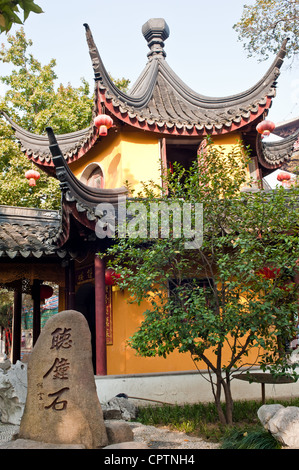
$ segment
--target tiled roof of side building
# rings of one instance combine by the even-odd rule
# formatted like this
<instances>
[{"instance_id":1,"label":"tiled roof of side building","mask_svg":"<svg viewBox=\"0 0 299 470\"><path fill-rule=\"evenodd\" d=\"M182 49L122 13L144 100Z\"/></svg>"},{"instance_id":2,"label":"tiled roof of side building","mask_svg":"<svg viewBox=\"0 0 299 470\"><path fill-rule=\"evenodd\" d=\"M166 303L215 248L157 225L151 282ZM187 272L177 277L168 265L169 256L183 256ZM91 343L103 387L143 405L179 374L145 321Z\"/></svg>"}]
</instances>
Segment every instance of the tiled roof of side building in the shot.
<instances>
[{"instance_id":1,"label":"tiled roof of side building","mask_svg":"<svg viewBox=\"0 0 299 470\"><path fill-rule=\"evenodd\" d=\"M56 250L53 240L60 226L60 215L58 211L36 209L23 207L3 206L0 205L0 257L12 259L18 257L27 258L31 256L38 258L46 255L50 256L54 254Z\"/></svg>"},{"instance_id":2,"label":"tiled roof of side building","mask_svg":"<svg viewBox=\"0 0 299 470\"><path fill-rule=\"evenodd\" d=\"M287 137L281 139L277 141L271 142L263 142L259 136L257 138L257 152L258 158L260 162L265 168L272 169L287 165L288 166L293 166L292 162L298 161L299 153L299 127L295 132Z\"/></svg>"},{"instance_id":3,"label":"tiled roof of side building","mask_svg":"<svg viewBox=\"0 0 299 470\"><path fill-rule=\"evenodd\" d=\"M299 117L297 117L281 122L277 123L275 129L273 130L273 134L274 134L281 137L287 137L295 133L299 127Z\"/></svg>"}]
</instances>

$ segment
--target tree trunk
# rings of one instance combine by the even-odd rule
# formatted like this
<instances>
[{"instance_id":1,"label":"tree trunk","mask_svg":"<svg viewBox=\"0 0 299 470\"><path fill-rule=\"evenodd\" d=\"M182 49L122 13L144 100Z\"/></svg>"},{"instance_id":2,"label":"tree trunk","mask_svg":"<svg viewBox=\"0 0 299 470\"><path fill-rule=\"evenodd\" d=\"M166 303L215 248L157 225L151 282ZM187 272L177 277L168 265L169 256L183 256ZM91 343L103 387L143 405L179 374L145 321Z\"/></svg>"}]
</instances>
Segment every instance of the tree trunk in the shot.
<instances>
[{"instance_id":1,"label":"tree trunk","mask_svg":"<svg viewBox=\"0 0 299 470\"><path fill-rule=\"evenodd\" d=\"M223 411L221 404L221 400L222 382L222 377L217 375L216 390L216 391L214 394L215 403L218 414L219 419L221 424L226 425L226 417Z\"/></svg>"},{"instance_id":2,"label":"tree trunk","mask_svg":"<svg viewBox=\"0 0 299 470\"><path fill-rule=\"evenodd\" d=\"M229 377L227 377L225 381L223 378L223 385L225 397L226 413L226 424L228 425L232 425L233 423L233 400L231 392L231 383Z\"/></svg>"},{"instance_id":3,"label":"tree trunk","mask_svg":"<svg viewBox=\"0 0 299 470\"><path fill-rule=\"evenodd\" d=\"M217 378L216 387L216 391L214 394L215 405L217 410L219 419L221 424L226 425L233 425L233 401L231 392L230 381L228 377L225 380L220 374ZM223 388L225 399L225 414L221 405L221 392Z\"/></svg>"}]
</instances>

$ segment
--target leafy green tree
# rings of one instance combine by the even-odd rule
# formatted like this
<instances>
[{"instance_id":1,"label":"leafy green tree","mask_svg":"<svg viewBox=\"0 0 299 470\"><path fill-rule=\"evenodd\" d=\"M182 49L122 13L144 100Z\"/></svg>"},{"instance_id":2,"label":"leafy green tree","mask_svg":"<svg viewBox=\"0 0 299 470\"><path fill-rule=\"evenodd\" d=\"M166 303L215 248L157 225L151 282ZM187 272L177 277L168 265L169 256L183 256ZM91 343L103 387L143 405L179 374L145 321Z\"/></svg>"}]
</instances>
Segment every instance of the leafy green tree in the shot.
<instances>
[{"instance_id":1,"label":"leafy green tree","mask_svg":"<svg viewBox=\"0 0 299 470\"><path fill-rule=\"evenodd\" d=\"M261 60L267 59L270 54L279 52L283 39L289 38L287 49L287 55L292 58L299 53L299 4L298 0L257 0L253 5L244 5L244 9L240 21L233 26L239 36L239 40L243 42L245 50L247 50L249 56L258 55Z\"/></svg>"},{"instance_id":2,"label":"leafy green tree","mask_svg":"<svg viewBox=\"0 0 299 470\"><path fill-rule=\"evenodd\" d=\"M126 92L128 91L129 83L130 85L130 80L123 77L121 78L115 79L109 74L111 79L115 84L118 88L124 92Z\"/></svg>"},{"instance_id":3,"label":"leafy green tree","mask_svg":"<svg viewBox=\"0 0 299 470\"><path fill-rule=\"evenodd\" d=\"M8 47L2 46L0 53L0 62L12 64L13 70L10 75L0 77L1 82L5 84L8 89L0 102L0 109L9 114L16 123L33 133L43 134L49 124L57 134L72 132L90 126L93 102L88 84L83 78L81 87L74 88L69 84L65 86L60 84L56 90L55 83L57 77L54 70L55 66L55 60L51 60L49 64L43 66L30 52L31 40L27 40L23 28L14 35L8 36ZM25 171L31 168L31 163L20 151L20 146L16 141L12 130L3 117L0 121L0 204L58 209L60 205L60 194L58 182L53 178L48 177L44 172L40 171L41 177L35 187L30 187L24 175Z\"/></svg>"},{"instance_id":4,"label":"leafy green tree","mask_svg":"<svg viewBox=\"0 0 299 470\"><path fill-rule=\"evenodd\" d=\"M11 313L12 301L12 293L3 289L0 288L0 301L1 299L0 306L0 327L6 328L10 325L12 317Z\"/></svg>"},{"instance_id":5,"label":"leafy green tree","mask_svg":"<svg viewBox=\"0 0 299 470\"><path fill-rule=\"evenodd\" d=\"M11 28L13 24L22 24L28 17L31 12L38 13L43 13L42 8L36 4L33 0L0 0L0 32L8 32ZM23 10L23 22L18 15L20 12L20 10Z\"/></svg>"},{"instance_id":6,"label":"leafy green tree","mask_svg":"<svg viewBox=\"0 0 299 470\"><path fill-rule=\"evenodd\" d=\"M8 75L0 77L0 81L8 88L4 96L0 100L0 110L5 111L18 124L28 131L39 134L44 134L47 126L51 126L56 134L60 134L72 132L88 127L91 123L93 102L88 82L83 78L79 87L74 89L70 84L55 86L57 78L55 71L56 62L53 58L48 64L43 65L29 52L33 42L27 38L22 27L14 36L9 34L7 41L9 46L0 48L0 62L11 64L13 68L12 72ZM48 177L44 172L40 171L41 176L35 187L30 187L24 175L26 170L30 169L32 165L26 156L22 153L11 128L3 117L0 120L0 204L37 207L57 210L60 206L60 193L58 181L54 178ZM129 80L123 78L114 80L116 86L125 91L129 84Z\"/></svg>"},{"instance_id":7,"label":"leafy green tree","mask_svg":"<svg viewBox=\"0 0 299 470\"><path fill-rule=\"evenodd\" d=\"M242 367L250 367L255 364L274 373L294 373L287 362L286 345L295 334L297 309L296 284L292 281L299 255L298 218L298 188L287 190L282 188L272 192L258 191L239 191L246 183L247 152L240 146L227 153L209 143L190 171L174 164L174 172L166 174L163 188L151 182L144 184L144 192L128 202L126 226L116 233L114 242L107 254L109 262L120 275L119 287L128 289L132 303L145 302L144 321L129 341L129 346L135 349L137 354L145 357L166 356L175 350L189 354L199 370L206 367L208 374L202 377L209 379L221 423L232 424L233 399L231 389L232 374ZM196 203L203 203L203 223L202 242L199 244L199 231L194 232L196 245L186 246L192 232L185 226L188 214L192 214L192 227L197 227ZM153 210L162 193L166 209L160 217L158 231L152 231ZM186 216L181 234L177 231L181 215ZM221 404L223 395L227 406L224 414ZM176 206L180 207L180 217L173 215ZM166 219L170 221L169 234L164 226ZM189 204L194 204L194 212L188 212Z\"/></svg>"}]
</instances>

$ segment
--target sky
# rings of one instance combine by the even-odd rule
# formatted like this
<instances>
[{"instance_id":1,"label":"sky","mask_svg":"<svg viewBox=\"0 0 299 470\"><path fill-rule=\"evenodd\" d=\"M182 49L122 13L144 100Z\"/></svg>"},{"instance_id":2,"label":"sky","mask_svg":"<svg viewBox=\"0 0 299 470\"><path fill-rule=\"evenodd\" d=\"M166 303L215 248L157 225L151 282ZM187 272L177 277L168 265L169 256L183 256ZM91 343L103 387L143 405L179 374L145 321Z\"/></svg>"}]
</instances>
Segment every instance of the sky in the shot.
<instances>
[{"instance_id":1,"label":"sky","mask_svg":"<svg viewBox=\"0 0 299 470\"><path fill-rule=\"evenodd\" d=\"M170 28L170 36L165 42L166 60L178 76L194 91L206 96L219 97L235 94L248 89L259 81L272 63L274 56L266 61L259 62L257 57L249 58L232 26L241 18L244 2L248 5L255 3L254 0L187 0L153 0L149 1L127 0L114 0L110 1L96 0L35 0L44 9L44 14L31 14L24 24L25 36L33 40L32 55L44 65L54 58L58 64L55 69L59 83L70 84L75 87L79 86L82 76L90 83L92 90L94 85L93 72L85 37L84 22L89 25L100 54L107 70L114 78L128 78L133 84L145 66L149 49L141 31L142 26L149 18L164 18ZM292 119L299 116L299 60L290 68L289 62L284 64L278 79L277 94L273 101L268 118L277 123ZM8 71L7 65L1 64L1 75L5 75ZM1 33L0 42L5 43L6 35ZM20 26L14 27L9 32L14 33Z\"/></svg>"}]
</instances>

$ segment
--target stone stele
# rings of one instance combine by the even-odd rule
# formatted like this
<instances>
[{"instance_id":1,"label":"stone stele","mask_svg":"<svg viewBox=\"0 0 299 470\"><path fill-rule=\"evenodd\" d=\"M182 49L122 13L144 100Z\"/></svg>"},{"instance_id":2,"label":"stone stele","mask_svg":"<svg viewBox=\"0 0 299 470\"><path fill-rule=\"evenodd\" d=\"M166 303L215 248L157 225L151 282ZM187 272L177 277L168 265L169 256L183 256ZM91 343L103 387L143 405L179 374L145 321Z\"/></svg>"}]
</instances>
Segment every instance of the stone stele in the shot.
<instances>
[{"instance_id":1,"label":"stone stele","mask_svg":"<svg viewBox=\"0 0 299 470\"><path fill-rule=\"evenodd\" d=\"M28 364L28 390L24 413L21 420L18 438L58 444L82 444L88 449L100 448L109 444L101 406L97 394L92 363L91 337L89 328L85 317L79 312L72 310L67 310L55 315L48 320L39 337L30 356Z\"/></svg>"}]
</instances>

